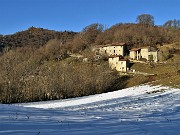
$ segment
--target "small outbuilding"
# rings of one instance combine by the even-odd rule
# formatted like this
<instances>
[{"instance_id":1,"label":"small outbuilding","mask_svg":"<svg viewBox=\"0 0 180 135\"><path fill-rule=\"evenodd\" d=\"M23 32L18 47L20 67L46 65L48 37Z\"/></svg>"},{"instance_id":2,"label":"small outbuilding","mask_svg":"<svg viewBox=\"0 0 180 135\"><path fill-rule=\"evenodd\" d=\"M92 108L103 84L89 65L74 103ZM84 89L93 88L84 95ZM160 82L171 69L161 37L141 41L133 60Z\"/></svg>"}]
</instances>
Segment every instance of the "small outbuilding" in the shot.
<instances>
[{"instance_id":1,"label":"small outbuilding","mask_svg":"<svg viewBox=\"0 0 180 135\"><path fill-rule=\"evenodd\" d=\"M141 48L132 48L130 51L130 58L134 60L139 60L141 57Z\"/></svg>"}]
</instances>

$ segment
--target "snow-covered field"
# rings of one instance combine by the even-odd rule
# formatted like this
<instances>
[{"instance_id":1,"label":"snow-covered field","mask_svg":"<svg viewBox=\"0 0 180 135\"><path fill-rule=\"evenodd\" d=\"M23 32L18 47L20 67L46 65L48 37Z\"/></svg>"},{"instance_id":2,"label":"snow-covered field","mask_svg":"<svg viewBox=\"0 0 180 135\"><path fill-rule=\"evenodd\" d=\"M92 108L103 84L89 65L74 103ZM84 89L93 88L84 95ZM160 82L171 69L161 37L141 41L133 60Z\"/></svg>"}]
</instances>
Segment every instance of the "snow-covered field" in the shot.
<instances>
[{"instance_id":1,"label":"snow-covered field","mask_svg":"<svg viewBox=\"0 0 180 135\"><path fill-rule=\"evenodd\" d=\"M0 105L0 134L5 135L75 135L146 135L180 135L180 90L167 87L158 86L142 85L113 92L79 98L57 101L40 102L23 104L5 105Z\"/></svg>"}]
</instances>

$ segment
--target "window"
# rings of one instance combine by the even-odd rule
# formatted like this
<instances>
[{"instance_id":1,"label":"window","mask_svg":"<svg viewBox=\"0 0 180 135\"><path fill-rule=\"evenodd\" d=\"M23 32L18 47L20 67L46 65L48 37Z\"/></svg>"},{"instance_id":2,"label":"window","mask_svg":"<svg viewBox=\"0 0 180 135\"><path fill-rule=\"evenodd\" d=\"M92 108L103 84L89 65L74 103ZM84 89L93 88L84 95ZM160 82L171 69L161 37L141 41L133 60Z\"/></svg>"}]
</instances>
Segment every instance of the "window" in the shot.
<instances>
[{"instance_id":1,"label":"window","mask_svg":"<svg viewBox=\"0 0 180 135\"><path fill-rule=\"evenodd\" d=\"M108 53L106 51L105 49L105 53Z\"/></svg>"},{"instance_id":2,"label":"window","mask_svg":"<svg viewBox=\"0 0 180 135\"><path fill-rule=\"evenodd\" d=\"M123 64L123 62L120 63Z\"/></svg>"},{"instance_id":3,"label":"window","mask_svg":"<svg viewBox=\"0 0 180 135\"><path fill-rule=\"evenodd\" d=\"M99 55L99 52L95 52L95 55Z\"/></svg>"},{"instance_id":4,"label":"window","mask_svg":"<svg viewBox=\"0 0 180 135\"><path fill-rule=\"evenodd\" d=\"M154 59L153 60L153 55L148 55L148 59L149 61L153 61Z\"/></svg>"},{"instance_id":5,"label":"window","mask_svg":"<svg viewBox=\"0 0 180 135\"><path fill-rule=\"evenodd\" d=\"M115 49L114 52L115 54Z\"/></svg>"}]
</instances>

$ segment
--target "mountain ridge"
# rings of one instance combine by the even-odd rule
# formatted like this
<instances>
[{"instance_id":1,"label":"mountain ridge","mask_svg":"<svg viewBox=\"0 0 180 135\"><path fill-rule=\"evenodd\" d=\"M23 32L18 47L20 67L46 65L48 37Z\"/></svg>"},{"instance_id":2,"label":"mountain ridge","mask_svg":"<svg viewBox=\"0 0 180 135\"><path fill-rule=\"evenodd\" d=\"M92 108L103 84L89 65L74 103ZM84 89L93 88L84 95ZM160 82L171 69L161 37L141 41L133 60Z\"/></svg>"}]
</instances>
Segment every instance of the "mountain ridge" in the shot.
<instances>
[{"instance_id":1,"label":"mountain ridge","mask_svg":"<svg viewBox=\"0 0 180 135\"><path fill-rule=\"evenodd\" d=\"M38 48L41 46L45 45L49 40L54 39L58 39L60 40L62 44L64 44L68 42L71 42L73 38L77 33L72 31L67 31L61 32L53 30L50 30L42 28L37 28L32 26L26 30L14 33L15 34L5 35L0 35L0 47L1 49L5 47L11 47L9 48L17 47L21 47L30 46Z\"/></svg>"}]
</instances>

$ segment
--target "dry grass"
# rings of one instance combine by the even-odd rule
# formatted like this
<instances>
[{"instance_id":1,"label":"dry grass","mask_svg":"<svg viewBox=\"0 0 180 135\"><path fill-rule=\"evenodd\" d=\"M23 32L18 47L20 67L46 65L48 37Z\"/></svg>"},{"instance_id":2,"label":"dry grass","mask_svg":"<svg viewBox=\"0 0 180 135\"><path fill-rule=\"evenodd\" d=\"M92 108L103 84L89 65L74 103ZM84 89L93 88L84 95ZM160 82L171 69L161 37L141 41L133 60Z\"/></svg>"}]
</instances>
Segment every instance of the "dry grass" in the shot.
<instances>
[{"instance_id":1,"label":"dry grass","mask_svg":"<svg viewBox=\"0 0 180 135\"><path fill-rule=\"evenodd\" d=\"M163 63L159 63L155 64L155 67L153 68L151 68L149 64L145 63L144 64L140 63L135 63L131 68L136 70L137 71L153 74L155 74L155 76L153 78L154 82L151 84L160 85L158 84L163 85L170 86L180 88L180 75L178 75L176 74L176 70L174 66L173 65L172 58L167 61ZM174 56L173 59L175 59L179 56ZM141 79L139 78L141 77L137 78L135 79Z\"/></svg>"},{"instance_id":2,"label":"dry grass","mask_svg":"<svg viewBox=\"0 0 180 135\"><path fill-rule=\"evenodd\" d=\"M160 85L158 84L162 85L169 86L177 88L180 88L180 75L175 75L170 77L164 78L163 78L157 81L152 83L154 85Z\"/></svg>"},{"instance_id":3,"label":"dry grass","mask_svg":"<svg viewBox=\"0 0 180 135\"><path fill-rule=\"evenodd\" d=\"M162 48L166 48L167 47L171 49L173 48L180 49L180 43L178 42L176 43L168 44L162 45L164 46L159 46L160 50Z\"/></svg>"},{"instance_id":4,"label":"dry grass","mask_svg":"<svg viewBox=\"0 0 180 135\"><path fill-rule=\"evenodd\" d=\"M133 75L135 76L131 76L126 82L125 80L126 86L126 88L131 87L138 85L143 84L148 82L148 78L143 75Z\"/></svg>"}]
</instances>

